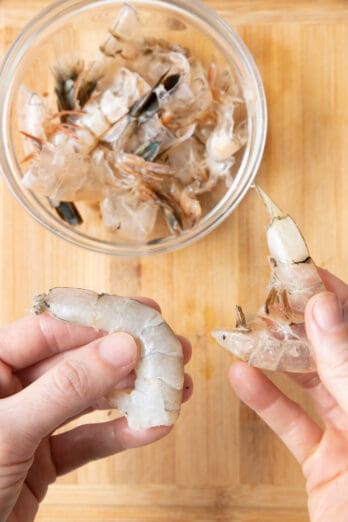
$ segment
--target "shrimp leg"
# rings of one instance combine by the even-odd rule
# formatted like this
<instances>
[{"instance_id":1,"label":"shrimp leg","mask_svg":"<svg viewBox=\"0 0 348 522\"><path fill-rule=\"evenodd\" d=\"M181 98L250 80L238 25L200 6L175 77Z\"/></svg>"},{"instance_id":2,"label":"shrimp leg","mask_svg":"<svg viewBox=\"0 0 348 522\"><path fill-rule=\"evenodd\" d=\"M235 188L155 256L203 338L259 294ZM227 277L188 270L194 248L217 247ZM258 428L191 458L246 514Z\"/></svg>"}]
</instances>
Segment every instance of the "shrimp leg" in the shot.
<instances>
[{"instance_id":1,"label":"shrimp leg","mask_svg":"<svg viewBox=\"0 0 348 522\"><path fill-rule=\"evenodd\" d=\"M34 301L34 312L38 314L47 311L51 315L59 319L109 332L122 331L128 332L136 338L141 347L141 356L136 371L135 389L129 393L113 391L108 398L112 407L116 407L126 416L130 428L136 430L162 425L171 425L175 423L180 411L184 378L182 346L174 333L159 312L132 299L108 294L98 294L92 291L74 288L53 288L46 294L38 295Z\"/></svg>"},{"instance_id":2,"label":"shrimp leg","mask_svg":"<svg viewBox=\"0 0 348 522\"><path fill-rule=\"evenodd\" d=\"M252 365L263 369L293 372L309 372L315 370L315 364L311 355L310 344L306 336L304 320L304 312L306 304L311 297L325 288L316 267L311 258L305 241L294 220L288 215L281 211L260 187L254 186L266 207L271 220L267 228L267 240L270 253L271 270L270 289L264 304L256 316L247 321L241 308L237 306L237 321L235 329L231 331L222 329L214 330L212 334L219 344L237 356Z\"/></svg>"}]
</instances>

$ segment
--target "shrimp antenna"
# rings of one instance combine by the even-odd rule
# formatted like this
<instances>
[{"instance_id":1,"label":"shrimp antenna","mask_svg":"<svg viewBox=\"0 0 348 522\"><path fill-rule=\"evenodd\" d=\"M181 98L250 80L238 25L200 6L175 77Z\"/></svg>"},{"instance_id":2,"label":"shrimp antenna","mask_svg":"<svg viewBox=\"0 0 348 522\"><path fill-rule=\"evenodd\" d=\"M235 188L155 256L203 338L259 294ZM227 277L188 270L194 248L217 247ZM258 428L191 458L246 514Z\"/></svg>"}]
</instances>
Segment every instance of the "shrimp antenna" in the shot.
<instances>
[{"instance_id":1,"label":"shrimp antenna","mask_svg":"<svg viewBox=\"0 0 348 522\"><path fill-rule=\"evenodd\" d=\"M261 187L254 183L254 187L256 191L265 205L272 221L276 219L281 219L287 217L287 216L272 200L261 188Z\"/></svg>"}]
</instances>

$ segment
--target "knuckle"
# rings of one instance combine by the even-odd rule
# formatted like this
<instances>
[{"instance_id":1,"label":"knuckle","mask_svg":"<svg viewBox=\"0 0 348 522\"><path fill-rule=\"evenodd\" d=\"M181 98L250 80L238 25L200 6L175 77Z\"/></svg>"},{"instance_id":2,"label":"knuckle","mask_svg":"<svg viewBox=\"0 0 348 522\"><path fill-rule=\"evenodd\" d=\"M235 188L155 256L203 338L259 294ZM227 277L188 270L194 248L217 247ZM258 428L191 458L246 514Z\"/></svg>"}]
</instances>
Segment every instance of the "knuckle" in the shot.
<instances>
[{"instance_id":1,"label":"knuckle","mask_svg":"<svg viewBox=\"0 0 348 522\"><path fill-rule=\"evenodd\" d=\"M73 400L74 399L80 400L86 398L89 394L91 388L90 379L88 372L85 366L82 362L74 360L65 360L57 369L54 375L51 391L57 400L64 402Z\"/></svg>"},{"instance_id":2,"label":"knuckle","mask_svg":"<svg viewBox=\"0 0 348 522\"><path fill-rule=\"evenodd\" d=\"M38 323L42 338L44 342L48 352L52 355L56 354L59 350L59 344L57 335L53 326L54 322L53 318L45 314L41 314L38 316Z\"/></svg>"}]
</instances>

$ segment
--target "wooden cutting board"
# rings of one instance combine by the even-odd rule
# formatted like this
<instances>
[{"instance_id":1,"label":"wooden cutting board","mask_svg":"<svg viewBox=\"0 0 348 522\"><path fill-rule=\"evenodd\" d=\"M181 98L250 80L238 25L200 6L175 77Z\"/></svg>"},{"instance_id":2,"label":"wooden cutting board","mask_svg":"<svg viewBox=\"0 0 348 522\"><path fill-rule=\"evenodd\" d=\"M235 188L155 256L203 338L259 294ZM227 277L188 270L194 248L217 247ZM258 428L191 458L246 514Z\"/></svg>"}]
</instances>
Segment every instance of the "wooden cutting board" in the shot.
<instances>
[{"instance_id":1,"label":"wooden cutting board","mask_svg":"<svg viewBox=\"0 0 348 522\"><path fill-rule=\"evenodd\" d=\"M78 249L53 236L29 218L0 182L0 271L1 285L0 320L2 325L26 314L33 294L56 285L71 285L124 294L153 296L160 303L167 319L174 328L191 339L194 349L189 369L195 382L195 392L170 436L153 446L128 452L87 466L58 480L50 489L36 520L45 522L158 521L303 522L308 520L304 484L300 468L282 444L256 415L238 401L229 387L226 376L232 357L217 346L208 333L216 325L233 324L233 303L238 302L250 310L255 310L265 296L268 272L264 225L266 221L264 210L253 193L248 195L229 219L207 238L182 251L141 260L114 259ZM348 111L348 6L346 0L211 0L206 3L218 11L241 35L254 56L264 80L269 110L268 142L258 181L300 224L316 261L348 281L348 218L347 133ZM50 1L46 0L0 0L0 50L1 56L26 22ZM274 380L311 413L312 408L308 398L284 377L276 375ZM92 415L90 420L99 421L112 418L106 411Z\"/></svg>"}]
</instances>

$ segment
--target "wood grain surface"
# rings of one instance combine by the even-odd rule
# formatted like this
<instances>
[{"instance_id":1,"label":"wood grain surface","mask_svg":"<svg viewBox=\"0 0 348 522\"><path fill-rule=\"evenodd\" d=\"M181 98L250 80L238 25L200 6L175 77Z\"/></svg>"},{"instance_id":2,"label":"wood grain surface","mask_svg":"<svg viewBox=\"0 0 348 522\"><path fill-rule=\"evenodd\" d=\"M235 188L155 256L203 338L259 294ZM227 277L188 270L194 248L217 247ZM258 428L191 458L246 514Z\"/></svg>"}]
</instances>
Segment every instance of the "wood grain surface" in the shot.
<instances>
[{"instance_id":1,"label":"wood grain surface","mask_svg":"<svg viewBox=\"0 0 348 522\"><path fill-rule=\"evenodd\" d=\"M0 186L0 273L1 283L0 320L2 325L26 314L34 294L56 285L71 285L124 294L153 296L161 305L165 316L175 330L191 338L194 350L189 369L195 383L194 397L184 408L177 426L168 437L153 446L135 450L89 465L60 479L51 487L37 517L40 522L155 521L308 522L304 484L300 468L282 444L258 417L239 402L229 387L226 376L232 357L217 346L208 333L216 325L233 324L233 304L239 301L246 309L255 310L264 297L268 276L267 253L264 229L266 218L263 208L253 193L249 193L229 219L207 238L180 252L138 260L116 259L81 250L55 237L32 220L17 203L1 181ZM267 147L257 181L299 222L316 262L348 280L348 218L347 133L348 111L348 5L346 0L210 0L207 4L218 11L240 34L253 54L263 77L269 108L269 127ZM0 51L1 57L26 22L50 1L46 0L0 0ZM276 375L274 381L313 414L309 399L283 376ZM92 413L90 420L99 421L112 418L113 412Z\"/></svg>"}]
</instances>

